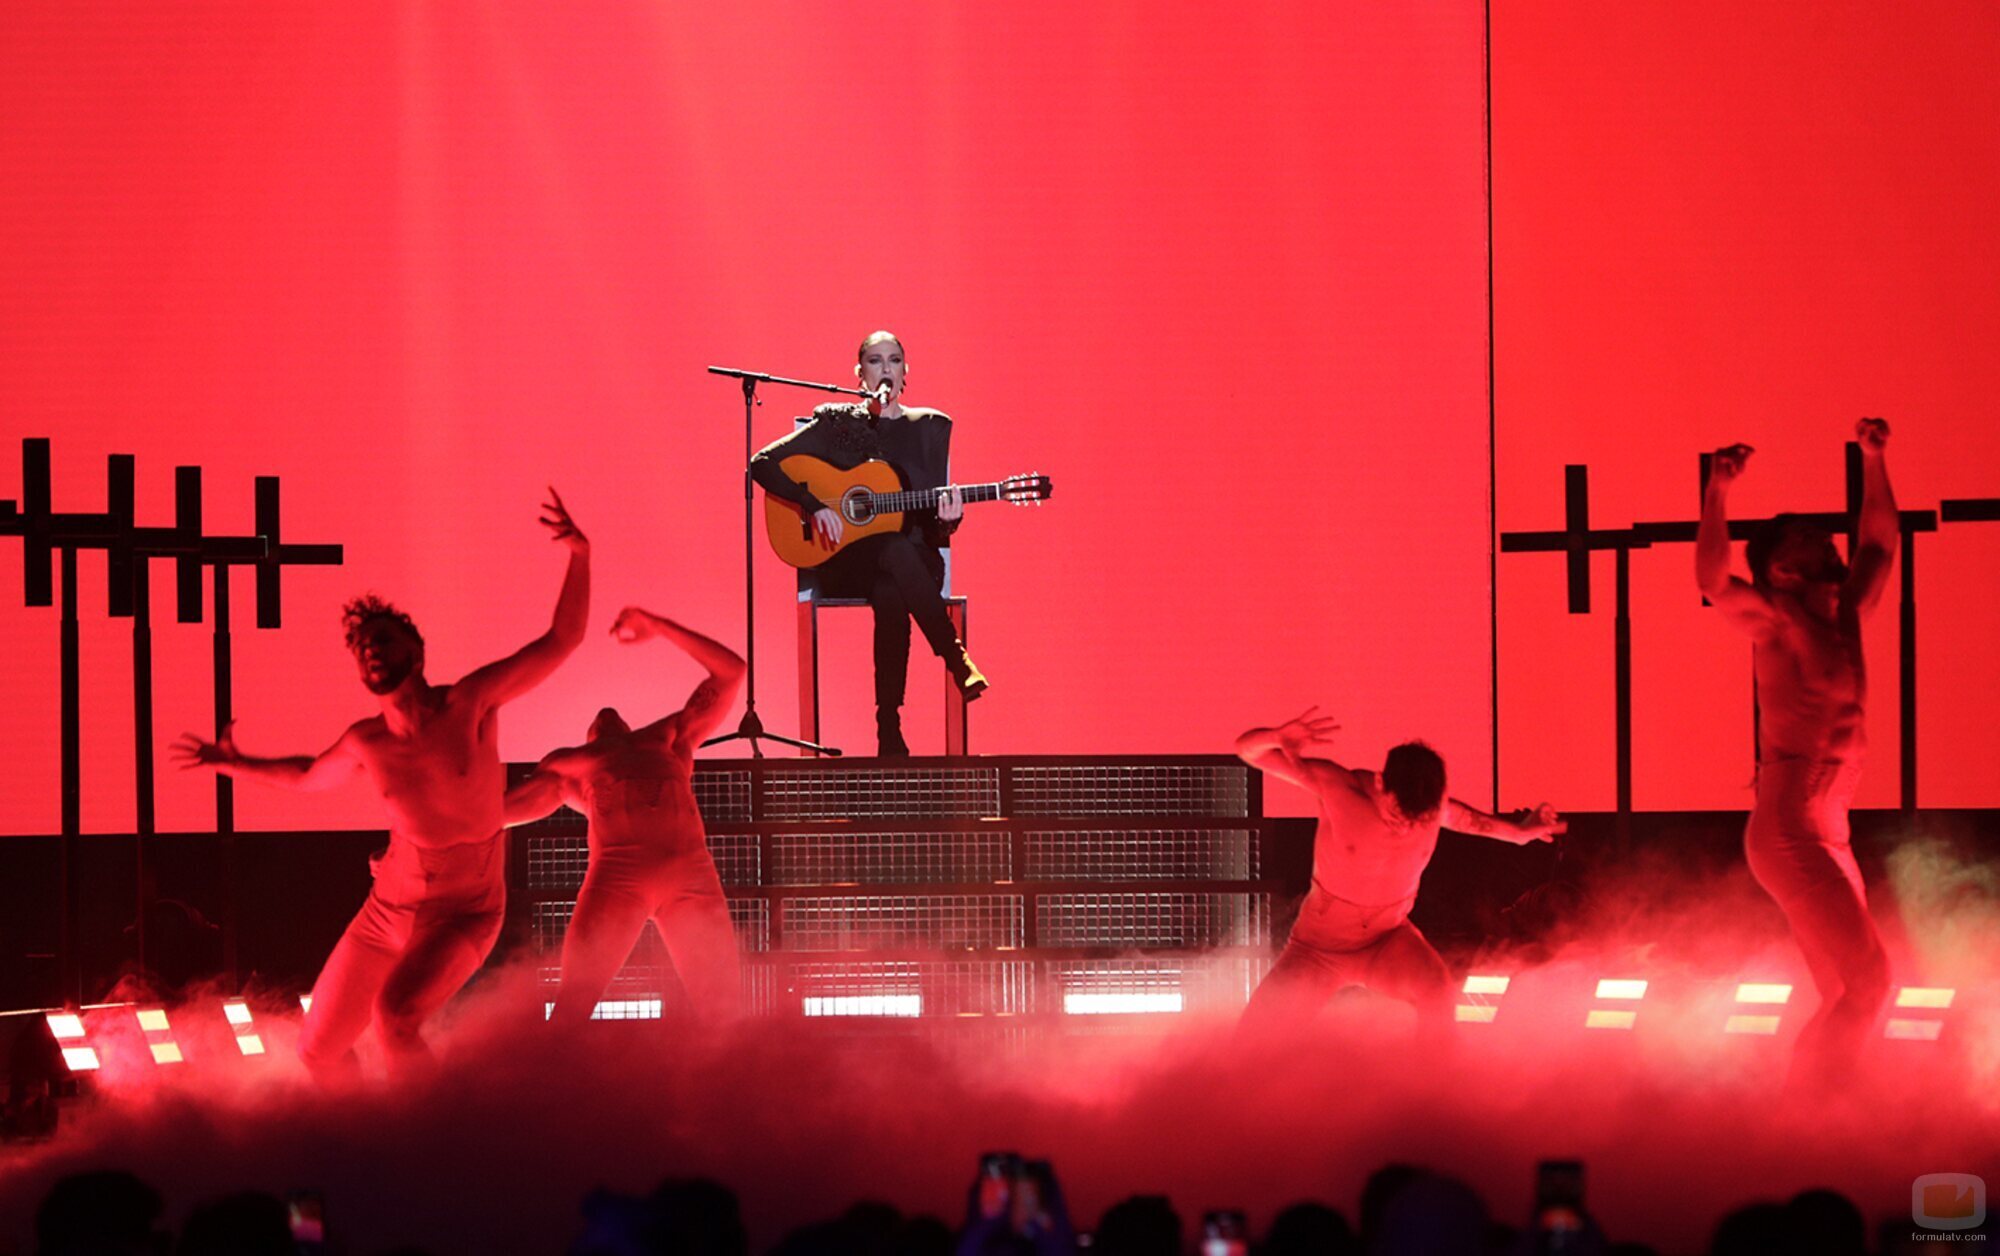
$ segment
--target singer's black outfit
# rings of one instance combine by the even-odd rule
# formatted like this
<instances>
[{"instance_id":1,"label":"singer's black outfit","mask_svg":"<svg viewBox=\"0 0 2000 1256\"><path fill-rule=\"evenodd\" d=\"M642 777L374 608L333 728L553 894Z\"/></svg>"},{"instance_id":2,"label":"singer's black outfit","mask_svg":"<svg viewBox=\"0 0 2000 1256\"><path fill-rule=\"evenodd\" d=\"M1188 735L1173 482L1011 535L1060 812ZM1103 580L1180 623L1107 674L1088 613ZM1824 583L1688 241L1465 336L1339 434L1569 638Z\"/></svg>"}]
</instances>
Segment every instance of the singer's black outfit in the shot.
<instances>
[{"instance_id":1,"label":"singer's black outfit","mask_svg":"<svg viewBox=\"0 0 2000 1256\"><path fill-rule=\"evenodd\" d=\"M902 531L871 536L854 543L816 569L820 589L830 596L867 598L874 615L874 665L879 739L883 753L908 753L901 740L899 714L906 692L911 620L915 621L932 648L956 674L965 659L941 594L945 568L940 550L959 524L938 520L934 510L905 512ZM878 419L863 405L834 403L817 407L810 422L756 453L750 466L752 477L768 492L800 506L806 521L825 505L779 468L779 461L793 455L812 455L844 470L876 458L897 469L908 490L942 488L947 482L951 420L944 412L907 407L900 418Z\"/></svg>"}]
</instances>

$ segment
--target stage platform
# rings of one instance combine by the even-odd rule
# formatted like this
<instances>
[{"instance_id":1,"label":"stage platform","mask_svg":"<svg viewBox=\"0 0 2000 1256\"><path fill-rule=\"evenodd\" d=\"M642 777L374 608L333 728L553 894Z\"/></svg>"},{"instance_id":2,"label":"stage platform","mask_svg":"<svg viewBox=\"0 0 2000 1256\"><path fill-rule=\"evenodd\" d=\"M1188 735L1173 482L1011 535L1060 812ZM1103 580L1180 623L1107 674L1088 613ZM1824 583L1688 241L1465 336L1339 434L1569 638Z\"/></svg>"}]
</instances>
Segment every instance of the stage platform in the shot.
<instances>
[{"instance_id":1,"label":"stage platform","mask_svg":"<svg viewBox=\"0 0 2000 1256\"><path fill-rule=\"evenodd\" d=\"M745 959L746 996L753 1013L846 1022L1101 1022L1103 1018L1239 1008L1268 966L1275 908L1286 890L1266 872L1273 823L1263 816L1261 776L1231 756L996 756L858 760L735 759L698 761L694 785ZM561 943L588 862L584 819L568 809L514 831L510 857L510 939L542 955L545 987L553 998ZM682 995L651 925L598 1009L605 1019L670 1017Z\"/></svg>"}]
</instances>

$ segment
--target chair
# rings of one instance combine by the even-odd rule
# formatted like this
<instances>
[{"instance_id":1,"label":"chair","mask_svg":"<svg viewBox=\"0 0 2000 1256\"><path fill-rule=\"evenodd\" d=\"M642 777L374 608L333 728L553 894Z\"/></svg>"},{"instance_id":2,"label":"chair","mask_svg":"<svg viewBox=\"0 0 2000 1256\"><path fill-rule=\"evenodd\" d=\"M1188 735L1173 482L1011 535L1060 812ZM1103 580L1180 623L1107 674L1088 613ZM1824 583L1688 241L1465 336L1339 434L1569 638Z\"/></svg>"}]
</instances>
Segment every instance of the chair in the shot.
<instances>
[{"instance_id":1,"label":"chair","mask_svg":"<svg viewBox=\"0 0 2000 1256\"><path fill-rule=\"evenodd\" d=\"M818 647L817 613L821 609L870 608L866 598L836 597L820 594L814 569L802 568L798 570L798 624L800 737L806 741L819 742ZM968 754L967 700L948 671L945 675L945 754L956 756ZM968 640L968 599L951 594L951 553L948 547L941 551L945 564L944 594L947 612L961 642Z\"/></svg>"}]
</instances>

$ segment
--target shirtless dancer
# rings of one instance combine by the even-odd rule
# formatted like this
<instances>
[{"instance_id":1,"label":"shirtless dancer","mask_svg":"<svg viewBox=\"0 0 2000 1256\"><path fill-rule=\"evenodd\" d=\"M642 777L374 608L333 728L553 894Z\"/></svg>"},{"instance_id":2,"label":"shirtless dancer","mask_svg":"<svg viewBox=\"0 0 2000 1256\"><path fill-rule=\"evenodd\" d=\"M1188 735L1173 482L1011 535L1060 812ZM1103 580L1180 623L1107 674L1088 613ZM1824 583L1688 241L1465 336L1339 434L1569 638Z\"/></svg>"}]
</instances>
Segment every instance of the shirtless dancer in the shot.
<instances>
[{"instance_id":1,"label":"shirtless dancer","mask_svg":"<svg viewBox=\"0 0 2000 1256\"><path fill-rule=\"evenodd\" d=\"M506 820L511 825L542 818L567 801L589 818L589 866L563 945L561 983L551 1020L562 1027L586 1022L650 918L659 931L696 1014L705 1019L731 1019L743 1010L738 945L691 786L694 749L721 723L744 676L745 661L729 648L661 616L630 606L619 613L611 632L626 644L662 637L686 651L709 672L682 709L634 731L610 706L597 713L583 746L554 750L506 798Z\"/></svg>"},{"instance_id":2,"label":"shirtless dancer","mask_svg":"<svg viewBox=\"0 0 2000 1256\"><path fill-rule=\"evenodd\" d=\"M1726 501L1753 450L1740 443L1714 453L1697 543L1697 577L1704 595L1752 639L1760 714L1756 795L1744 842L1751 872L1784 911L1823 999L1797 1042L1794 1075L1807 1083L1833 1079L1855 1059L1888 993L1891 975L1883 946L1868 912L1862 879L1849 844L1849 806L1864 758L1866 689L1860 621L1880 600L1900 541L1899 518L1885 464L1888 424L1870 417L1856 426L1863 455L1863 497L1851 570L1824 529L1783 514L1770 521L1746 547L1753 582L1731 576Z\"/></svg>"},{"instance_id":3,"label":"shirtless dancer","mask_svg":"<svg viewBox=\"0 0 2000 1256\"><path fill-rule=\"evenodd\" d=\"M1518 844L1547 840L1567 828L1549 805L1503 820L1446 797L1445 763L1428 745L1416 740L1391 749L1381 772L1347 768L1306 751L1329 740L1339 726L1312 709L1276 729L1252 729L1237 739L1236 754L1252 766L1311 791L1320 804L1312 883L1285 949L1246 1007L1241 1026L1247 1032L1306 1021L1342 988L1359 984L1416 1006L1422 1026L1432 1031L1450 1022L1452 996L1450 975L1442 959L1408 918L1441 827Z\"/></svg>"},{"instance_id":4,"label":"shirtless dancer","mask_svg":"<svg viewBox=\"0 0 2000 1256\"><path fill-rule=\"evenodd\" d=\"M299 1044L304 1063L322 1084L358 1078L353 1047L373 1019L393 1075L420 1073L432 1058L419 1030L484 962L501 929L505 895L502 807L505 785L497 744L497 708L540 684L580 643L586 630L589 590L589 545L553 490L541 521L570 552L567 571L550 629L514 654L477 670L451 685L431 685L424 676L424 642L407 615L373 596L349 602L343 619L363 684L380 702L381 714L357 722L319 756L259 758L238 751L230 727L212 744L189 733L173 747L181 763L301 790L327 790L365 770L388 808L390 845L371 859L374 886L327 961L315 985Z\"/></svg>"}]
</instances>

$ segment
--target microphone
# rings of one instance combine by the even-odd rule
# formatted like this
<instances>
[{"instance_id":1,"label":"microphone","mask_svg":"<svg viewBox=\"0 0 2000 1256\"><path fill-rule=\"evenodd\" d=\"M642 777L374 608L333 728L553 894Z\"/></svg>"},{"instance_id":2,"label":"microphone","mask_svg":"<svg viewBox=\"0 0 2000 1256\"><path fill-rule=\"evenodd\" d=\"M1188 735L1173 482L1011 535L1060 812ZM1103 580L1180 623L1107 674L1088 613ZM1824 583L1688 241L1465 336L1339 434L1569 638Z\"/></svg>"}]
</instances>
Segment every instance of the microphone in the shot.
<instances>
[{"instance_id":1,"label":"microphone","mask_svg":"<svg viewBox=\"0 0 2000 1256\"><path fill-rule=\"evenodd\" d=\"M890 380L885 379L880 381L873 391L873 395L878 404L885 405L889 402L893 393L893 386Z\"/></svg>"}]
</instances>

